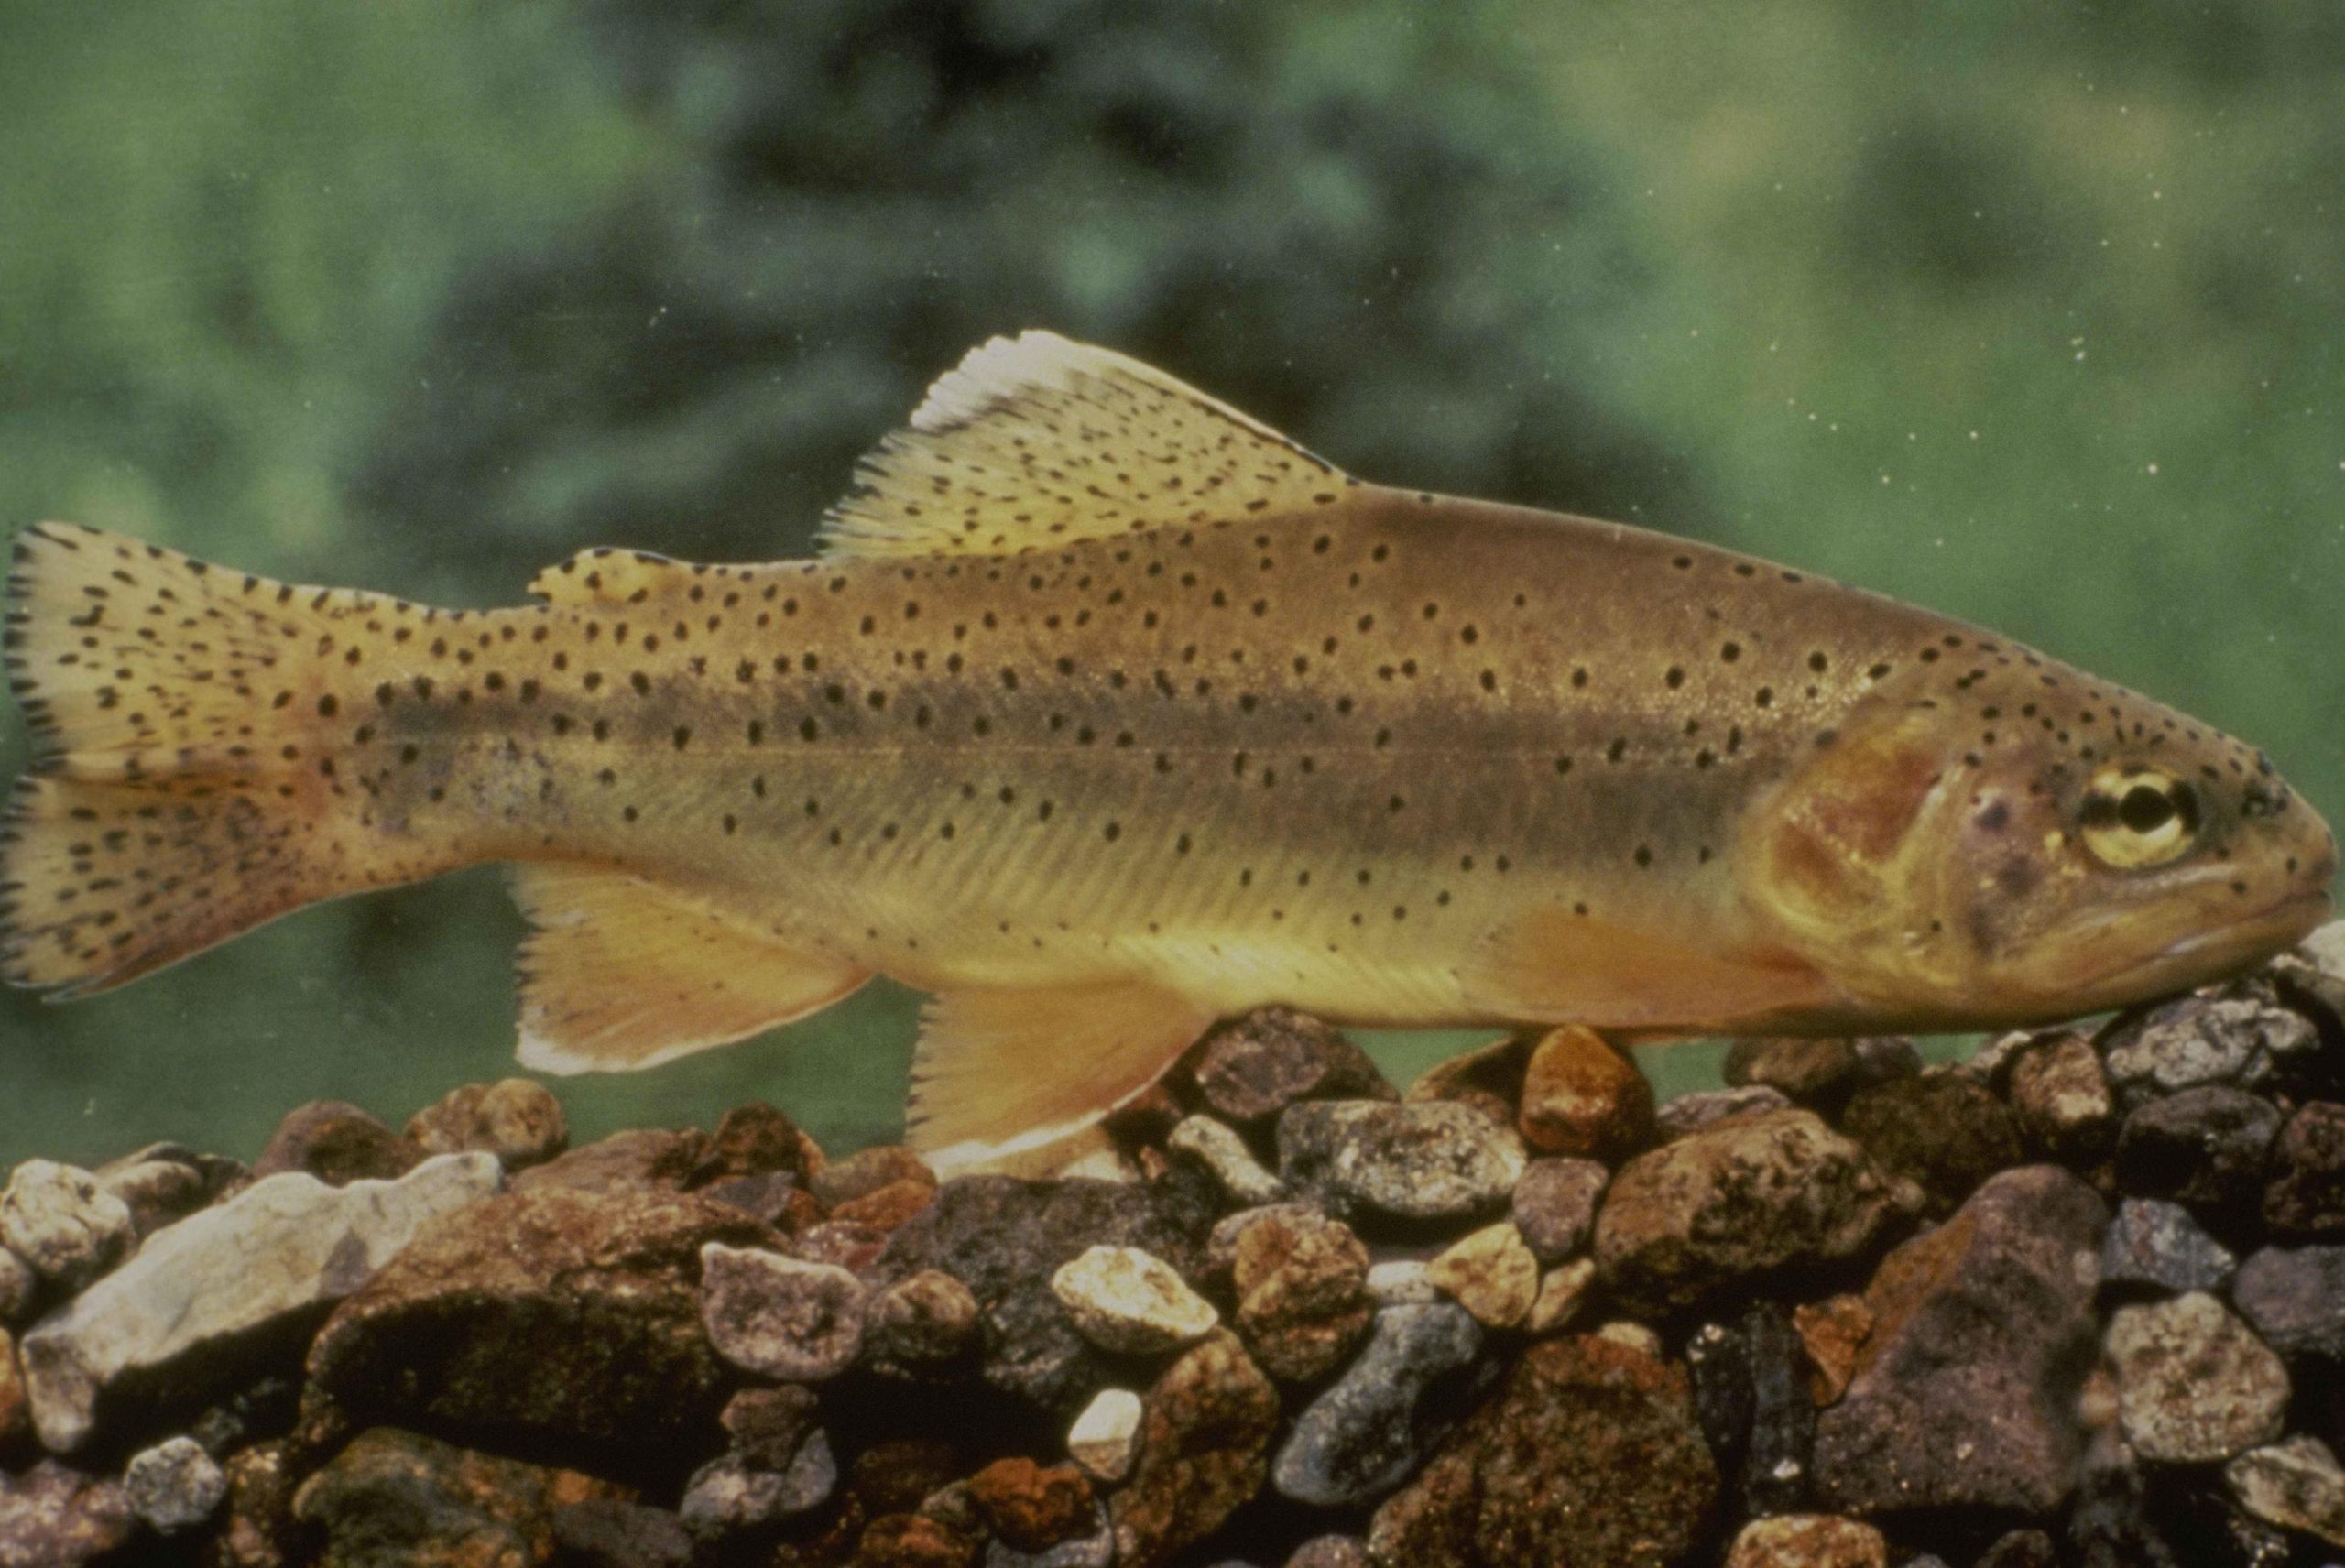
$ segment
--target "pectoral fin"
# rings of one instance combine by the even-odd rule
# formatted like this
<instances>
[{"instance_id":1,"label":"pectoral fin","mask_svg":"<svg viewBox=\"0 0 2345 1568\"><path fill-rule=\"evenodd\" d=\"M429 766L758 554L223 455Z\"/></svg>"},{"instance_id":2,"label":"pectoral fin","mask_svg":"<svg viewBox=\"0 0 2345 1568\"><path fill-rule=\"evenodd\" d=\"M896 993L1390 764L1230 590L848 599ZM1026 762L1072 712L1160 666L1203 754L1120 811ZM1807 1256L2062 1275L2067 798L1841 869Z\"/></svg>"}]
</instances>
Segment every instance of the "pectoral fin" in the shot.
<instances>
[{"instance_id":1,"label":"pectoral fin","mask_svg":"<svg viewBox=\"0 0 2345 1568\"><path fill-rule=\"evenodd\" d=\"M1044 988L972 989L942 993L926 1008L913 1065L908 1138L939 1172L997 1164L1074 1137L1150 1085L1213 1021L1212 1012L1170 990L1136 979Z\"/></svg>"},{"instance_id":2,"label":"pectoral fin","mask_svg":"<svg viewBox=\"0 0 2345 1568\"><path fill-rule=\"evenodd\" d=\"M855 991L870 974L833 955L799 951L693 902L689 896L627 874L597 867L533 863L517 867L515 897L534 929L521 951L519 1062L527 1068L552 1073L638 1070L739 1040L818 1010Z\"/></svg>"},{"instance_id":3,"label":"pectoral fin","mask_svg":"<svg viewBox=\"0 0 2345 1568\"><path fill-rule=\"evenodd\" d=\"M1817 971L1789 954L1769 953L1716 953L1685 942L1549 906L1527 911L1494 931L1480 943L1463 978L1469 1003L1497 1017L1520 1020L1586 1024L1598 1029L1696 1033L1731 1029L1789 1018L1829 1001L1829 989Z\"/></svg>"}]
</instances>

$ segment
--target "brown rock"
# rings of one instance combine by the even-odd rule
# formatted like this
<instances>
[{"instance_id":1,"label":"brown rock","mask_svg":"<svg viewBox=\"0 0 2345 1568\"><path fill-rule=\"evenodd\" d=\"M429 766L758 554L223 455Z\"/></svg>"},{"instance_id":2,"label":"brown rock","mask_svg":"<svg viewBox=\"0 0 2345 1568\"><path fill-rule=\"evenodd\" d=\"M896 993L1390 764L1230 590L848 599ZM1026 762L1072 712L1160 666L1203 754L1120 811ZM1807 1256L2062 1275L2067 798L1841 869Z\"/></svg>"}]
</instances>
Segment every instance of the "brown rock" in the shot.
<instances>
[{"instance_id":1,"label":"brown rock","mask_svg":"<svg viewBox=\"0 0 2345 1568\"><path fill-rule=\"evenodd\" d=\"M2019 1164L2023 1158L2016 1125L2008 1108L1991 1091L1966 1074L1944 1067L1862 1090L1851 1098L1838 1123L1843 1133L1862 1146L1883 1173L1914 1181L1928 1198L1933 1214L1950 1214L1982 1182L1998 1171Z\"/></svg>"},{"instance_id":2,"label":"brown rock","mask_svg":"<svg viewBox=\"0 0 2345 1568\"><path fill-rule=\"evenodd\" d=\"M491 1084L462 1085L410 1118L404 1128L407 1138L429 1154L480 1150L494 1154L508 1171L545 1162L568 1148L568 1129L560 1103L543 1084L515 1076Z\"/></svg>"},{"instance_id":3,"label":"brown rock","mask_svg":"<svg viewBox=\"0 0 2345 1568\"><path fill-rule=\"evenodd\" d=\"M1454 1299L1487 1328L1511 1328L1522 1323L1531 1310L1541 1286L1538 1262L1511 1222L1500 1222L1467 1235L1433 1259L1426 1274L1433 1286Z\"/></svg>"},{"instance_id":4,"label":"brown rock","mask_svg":"<svg viewBox=\"0 0 2345 1568\"><path fill-rule=\"evenodd\" d=\"M824 1168L825 1160L820 1147L781 1111L763 1102L752 1102L725 1112L710 1140L700 1167L694 1173L694 1186L724 1179L784 1171L808 1185Z\"/></svg>"},{"instance_id":5,"label":"brown rock","mask_svg":"<svg viewBox=\"0 0 2345 1568\"><path fill-rule=\"evenodd\" d=\"M711 1242L772 1247L780 1239L739 1213L688 1196L638 1191L594 1195L558 1186L531 1189L477 1203L433 1223L333 1315L312 1345L308 1363L312 1382L361 1417L463 1430L495 1429L638 1455L674 1442L696 1442L716 1414L730 1377L703 1334L698 1300L701 1247Z\"/></svg>"},{"instance_id":6,"label":"brown rock","mask_svg":"<svg viewBox=\"0 0 2345 1568\"><path fill-rule=\"evenodd\" d=\"M732 1396L720 1414L720 1422L732 1439L732 1450L750 1468L776 1472L787 1470L805 1442L821 1423L820 1401L811 1390L800 1385L787 1384L778 1387L742 1389Z\"/></svg>"},{"instance_id":7,"label":"brown rock","mask_svg":"<svg viewBox=\"0 0 2345 1568\"><path fill-rule=\"evenodd\" d=\"M137 1531L137 1521L121 1485L113 1480L94 1477L46 1459L21 1475L0 1471L0 1568L80 1568L125 1546Z\"/></svg>"},{"instance_id":8,"label":"brown rock","mask_svg":"<svg viewBox=\"0 0 2345 1568\"><path fill-rule=\"evenodd\" d=\"M1196 1051L1191 1072L1201 1096L1216 1114L1242 1127L1265 1126L1288 1105L1304 1099L1394 1099L1397 1094L1365 1052L1332 1027L1292 1009L1273 1007L1260 1009L1211 1029Z\"/></svg>"},{"instance_id":9,"label":"brown rock","mask_svg":"<svg viewBox=\"0 0 2345 1568\"><path fill-rule=\"evenodd\" d=\"M898 1181L867 1194L842 1203L831 1211L832 1221L863 1225L883 1235L892 1231L929 1204L937 1188L934 1181L906 1180Z\"/></svg>"},{"instance_id":10,"label":"brown rock","mask_svg":"<svg viewBox=\"0 0 2345 1568\"><path fill-rule=\"evenodd\" d=\"M1545 1153L1614 1162L1653 1141L1656 1103L1650 1085L1636 1067L1593 1029L1573 1026L1549 1030L1532 1047L1524 1070L1517 1125L1527 1144Z\"/></svg>"},{"instance_id":11,"label":"brown rock","mask_svg":"<svg viewBox=\"0 0 2345 1568\"><path fill-rule=\"evenodd\" d=\"M1790 1515L1751 1521L1739 1533L1730 1550L1725 1568L1885 1568L1888 1543L1879 1530L1869 1524L1834 1516Z\"/></svg>"},{"instance_id":12,"label":"brown rock","mask_svg":"<svg viewBox=\"0 0 2345 1568\"><path fill-rule=\"evenodd\" d=\"M251 1169L255 1180L289 1171L302 1171L334 1187L363 1179L397 1179L424 1159L423 1151L359 1107L344 1102L326 1100L307 1104L286 1114Z\"/></svg>"},{"instance_id":13,"label":"brown rock","mask_svg":"<svg viewBox=\"0 0 2345 1568\"><path fill-rule=\"evenodd\" d=\"M297 1539L300 1527L291 1512L297 1480L290 1472L285 1441L271 1441L241 1450L224 1460L228 1493L215 1521L216 1533L211 1547L210 1568L281 1568L300 1560Z\"/></svg>"},{"instance_id":14,"label":"brown rock","mask_svg":"<svg viewBox=\"0 0 2345 1568\"><path fill-rule=\"evenodd\" d=\"M573 1150L514 1175L511 1185L515 1192L555 1188L593 1194L680 1191L707 1153L707 1136L695 1129L668 1130L627 1130Z\"/></svg>"},{"instance_id":15,"label":"brown rock","mask_svg":"<svg viewBox=\"0 0 2345 1568\"><path fill-rule=\"evenodd\" d=\"M933 1190L937 1184L936 1175L913 1151L901 1146L881 1145L867 1148L843 1159L827 1162L814 1174L809 1185L813 1196L824 1205L834 1209L900 1183L910 1182Z\"/></svg>"},{"instance_id":16,"label":"brown rock","mask_svg":"<svg viewBox=\"0 0 2345 1568\"><path fill-rule=\"evenodd\" d=\"M32 1430L28 1393L12 1336L5 1327L0 1327L0 1460L9 1459L30 1436Z\"/></svg>"},{"instance_id":17,"label":"brown rock","mask_svg":"<svg viewBox=\"0 0 2345 1568\"><path fill-rule=\"evenodd\" d=\"M1217 1527L1233 1510L1260 1489L1266 1475L1268 1443L1281 1414L1277 1390L1228 1331L1217 1331L1173 1362L1148 1394L1140 1457L1129 1485L1113 1498L1112 1514L1119 1568L1153 1568Z\"/></svg>"},{"instance_id":18,"label":"brown rock","mask_svg":"<svg viewBox=\"0 0 2345 1568\"><path fill-rule=\"evenodd\" d=\"M1016 1551L1038 1553L1090 1530L1096 1521L1096 1506L1088 1478L1072 1464L1042 1467L1027 1457L1012 1457L993 1462L966 1482L971 1497L997 1537Z\"/></svg>"},{"instance_id":19,"label":"brown rock","mask_svg":"<svg viewBox=\"0 0 2345 1568\"><path fill-rule=\"evenodd\" d=\"M854 1461L849 1486L870 1518L921 1511L922 1500L950 1485L964 1467L959 1450L950 1443L936 1439L906 1439L878 1443L862 1452Z\"/></svg>"},{"instance_id":20,"label":"brown rock","mask_svg":"<svg viewBox=\"0 0 2345 1568\"><path fill-rule=\"evenodd\" d=\"M974 1345L980 1310L975 1296L963 1282L938 1269L922 1269L873 1295L864 1314L864 1348L867 1360L881 1369L900 1372L933 1370L958 1357Z\"/></svg>"},{"instance_id":21,"label":"brown rock","mask_svg":"<svg viewBox=\"0 0 2345 1568\"><path fill-rule=\"evenodd\" d=\"M1774 1088L1794 1101L1814 1104L1842 1098L1853 1087L1860 1070L1856 1040L1846 1038L1766 1037L1738 1039L1731 1044L1722 1068L1723 1080L1730 1087L1765 1086Z\"/></svg>"},{"instance_id":22,"label":"brown rock","mask_svg":"<svg viewBox=\"0 0 2345 1568\"><path fill-rule=\"evenodd\" d=\"M625 1497L625 1489L573 1471L556 1470L452 1446L414 1432L379 1427L363 1432L298 1489L292 1513L322 1538L316 1568L375 1568L390 1562L415 1568L518 1568L546 1561L552 1550L554 1513L566 1506L594 1498Z\"/></svg>"},{"instance_id":23,"label":"brown rock","mask_svg":"<svg viewBox=\"0 0 2345 1568\"><path fill-rule=\"evenodd\" d=\"M1514 1187L1511 1201L1511 1215L1525 1242L1543 1264L1554 1264L1580 1250L1589 1240L1599 1202L1612 1173L1602 1164L1588 1160L1543 1159L1530 1161Z\"/></svg>"},{"instance_id":24,"label":"brown rock","mask_svg":"<svg viewBox=\"0 0 2345 1568\"><path fill-rule=\"evenodd\" d=\"M2293 1239L2345 1239L2345 1102L2314 1101L2301 1105L2285 1125L2272 1146L2270 1159L2274 1176L2265 1188L2263 1203L2265 1224L2277 1235Z\"/></svg>"},{"instance_id":25,"label":"brown rock","mask_svg":"<svg viewBox=\"0 0 2345 1568\"><path fill-rule=\"evenodd\" d=\"M1442 1101L1471 1105L1508 1128L1513 1127L1532 1042L1531 1037L1520 1035L1503 1039L1434 1064L1412 1083L1403 1098L1412 1102Z\"/></svg>"},{"instance_id":26,"label":"brown rock","mask_svg":"<svg viewBox=\"0 0 2345 1568\"><path fill-rule=\"evenodd\" d=\"M2105 1157L2113 1146L2118 1124L2115 1100L2089 1035L2069 1032L2034 1038L2015 1055L2010 1069L2009 1095L2022 1131L2033 1147L2066 1162L2089 1162Z\"/></svg>"},{"instance_id":27,"label":"brown rock","mask_svg":"<svg viewBox=\"0 0 2345 1568\"><path fill-rule=\"evenodd\" d=\"M932 1519L917 1514L897 1514L873 1519L864 1531L853 1561L856 1568L969 1568L976 1560L978 1542Z\"/></svg>"},{"instance_id":28,"label":"brown rock","mask_svg":"<svg viewBox=\"0 0 2345 1568\"><path fill-rule=\"evenodd\" d=\"M1376 1568L1480 1568L1475 1547L1477 1495L1470 1453L1452 1450L1432 1460L1414 1482L1387 1498L1372 1516L1368 1541L1368 1556Z\"/></svg>"},{"instance_id":29,"label":"brown rock","mask_svg":"<svg viewBox=\"0 0 2345 1568\"><path fill-rule=\"evenodd\" d=\"M1596 1275L1596 1266L1591 1258L1578 1258L1543 1274L1534 1301L1521 1327L1528 1334L1543 1337L1567 1327L1585 1303Z\"/></svg>"},{"instance_id":30,"label":"brown rock","mask_svg":"<svg viewBox=\"0 0 2345 1568\"><path fill-rule=\"evenodd\" d=\"M243 1165L224 1157L204 1154L176 1143L156 1143L101 1166L93 1172L100 1185L129 1207L136 1231L140 1239L206 1206L249 1175Z\"/></svg>"},{"instance_id":31,"label":"brown rock","mask_svg":"<svg viewBox=\"0 0 2345 1568\"><path fill-rule=\"evenodd\" d=\"M1347 1226L1313 1213L1271 1211L1239 1232L1233 1274L1238 1302L1235 1327L1258 1363L1274 1377L1292 1382L1313 1382L1331 1373L1368 1333L1374 1308L1367 1289L1369 1253Z\"/></svg>"},{"instance_id":32,"label":"brown rock","mask_svg":"<svg viewBox=\"0 0 2345 1568\"><path fill-rule=\"evenodd\" d=\"M792 1236L790 1253L805 1262L829 1265L859 1273L871 1266L886 1247L890 1232L856 1220L833 1219L805 1227Z\"/></svg>"},{"instance_id":33,"label":"brown rock","mask_svg":"<svg viewBox=\"0 0 2345 1568\"><path fill-rule=\"evenodd\" d=\"M1799 1304L1793 1312L1792 1322L1812 1365L1811 1386L1815 1403L1819 1407L1830 1405L1841 1398L1853 1376L1860 1355L1873 1328L1872 1314L1862 1295L1839 1294L1816 1302Z\"/></svg>"}]
</instances>

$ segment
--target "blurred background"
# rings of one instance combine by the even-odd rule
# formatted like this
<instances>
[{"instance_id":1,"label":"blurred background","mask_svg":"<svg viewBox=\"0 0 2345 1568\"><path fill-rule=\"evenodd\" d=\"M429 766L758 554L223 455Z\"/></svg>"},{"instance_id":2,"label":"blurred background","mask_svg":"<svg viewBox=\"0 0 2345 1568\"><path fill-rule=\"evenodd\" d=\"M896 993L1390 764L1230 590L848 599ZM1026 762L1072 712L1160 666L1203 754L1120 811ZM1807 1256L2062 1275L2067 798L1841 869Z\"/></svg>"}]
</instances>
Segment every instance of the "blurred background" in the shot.
<instances>
[{"instance_id":1,"label":"blurred background","mask_svg":"<svg viewBox=\"0 0 2345 1568\"><path fill-rule=\"evenodd\" d=\"M2345 558L2345 11L2329 0L1991 0L1928 8L1860 0L1645 0L1639 4L1259 0L404 0L395 6L120 0L101 7L10 6L0 27L0 533L49 516L127 531L244 569L467 606L513 602L536 568L593 543L734 561L799 554L854 462L964 350L991 334L1042 324L1156 360L1368 477L1617 516L1737 546L1988 624L2255 739L2331 817L2345 811L2345 657L2333 635ZM452 1086L510 1071L512 910L487 870L303 913L125 991L64 1009L0 996L0 1165L36 1152L90 1162L164 1136L248 1158L289 1105L333 1094L397 1121ZM840 1148L896 1133L917 998L878 987L819 1020L648 1074L563 1084L576 1131L696 1122L762 1095ZM1664 1088L1697 1081L1716 1052L1688 1046L1645 1056ZM1396 1076L1462 1042L1456 1037L1375 1040ZM0 775L23 764L21 718L0 712Z\"/></svg>"}]
</instances>

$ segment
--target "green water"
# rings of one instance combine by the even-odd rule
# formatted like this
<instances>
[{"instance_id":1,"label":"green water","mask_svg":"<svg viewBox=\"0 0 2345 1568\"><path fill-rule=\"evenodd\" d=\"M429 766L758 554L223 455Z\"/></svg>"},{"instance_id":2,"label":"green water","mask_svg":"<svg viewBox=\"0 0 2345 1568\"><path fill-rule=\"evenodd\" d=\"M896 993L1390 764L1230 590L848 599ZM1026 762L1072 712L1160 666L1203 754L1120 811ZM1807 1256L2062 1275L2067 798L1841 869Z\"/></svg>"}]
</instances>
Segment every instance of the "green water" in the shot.
<instances>
[{"instance_id":1,"label":"green water","mask_svg":"<svg viewBox=\"0 0 2345 1568\"><path fill-rule=\"evenodd\" d=\"M2326 0L1897 7L1865 0L1224 5L1195 1L516 5L452 0L379 5L18 5L0 17L0 532L50 515L129 531L250 570L472 605L510 601L536 567L593 543L731 560L795 553L854 461L964 349L993 332L1044 324L1160 360L1368 476L1625 517L1751 550L1999 627L2259 742L2332 818L2345 810L2345 667L2332 633L2345 538L2345 12ZM0 1165L37 1151L91 1160L159 1136L249 1156L286 1105L335 1094L392 1116L509 1067L513 917L493 872L305 913L124 992L67 1008L0 998ZM695 1121L761 1094L844 1147L895 1129L917 998L878 987L818 1021L648 1074L564 1086L580 1131ZM1646 1058L1669 1088L1702 1081L1716 1051L1688 1047ZM1397 1077L1469 1036L1375 1041ZM0 773L22 762L21 724L0 714Z\"/></svg>"}]
</instances>

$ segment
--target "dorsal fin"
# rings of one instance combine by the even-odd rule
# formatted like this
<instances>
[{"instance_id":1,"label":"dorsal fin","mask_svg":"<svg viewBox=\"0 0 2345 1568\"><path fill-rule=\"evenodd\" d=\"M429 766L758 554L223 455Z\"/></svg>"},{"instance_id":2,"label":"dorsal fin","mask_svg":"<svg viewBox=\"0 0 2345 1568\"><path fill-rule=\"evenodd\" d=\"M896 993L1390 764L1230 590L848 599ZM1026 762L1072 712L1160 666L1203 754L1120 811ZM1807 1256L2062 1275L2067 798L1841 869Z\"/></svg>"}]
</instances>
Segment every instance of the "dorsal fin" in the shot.
<instances>
[{"instance_id":1,"label":"dorsal fin","mask_svg":"<svg viewBox=\"0 0 2345 1568\"><path fill-rule=\"evenodd\" d=\"M529 585L529 592L555 605L641 603L668 591L685 586L692 569L672 560L651 552L606 547L584 550L556 565L541 571Z\"/></svg>"},{"instance_id":2,"label":"dorsal fin","mask_svg":"<svg viewBox=\"0 0 2345 1568\"><path fill-rule=\"evenodd\" d=\"M889 435L859 463L856 488L826 515L823 549L831 555L1004 554L1174 524L1220 521L1331 505L1353 480L1258 420L1137 360L1044 332L1031 331L982 344L933 386L907 427Z\"/></svg>"}]
</instances>

